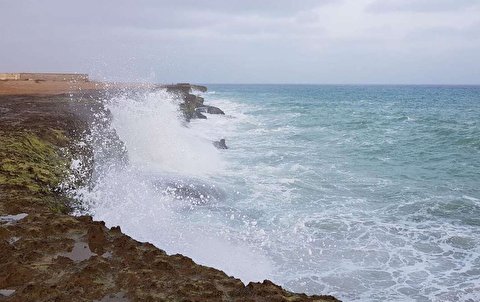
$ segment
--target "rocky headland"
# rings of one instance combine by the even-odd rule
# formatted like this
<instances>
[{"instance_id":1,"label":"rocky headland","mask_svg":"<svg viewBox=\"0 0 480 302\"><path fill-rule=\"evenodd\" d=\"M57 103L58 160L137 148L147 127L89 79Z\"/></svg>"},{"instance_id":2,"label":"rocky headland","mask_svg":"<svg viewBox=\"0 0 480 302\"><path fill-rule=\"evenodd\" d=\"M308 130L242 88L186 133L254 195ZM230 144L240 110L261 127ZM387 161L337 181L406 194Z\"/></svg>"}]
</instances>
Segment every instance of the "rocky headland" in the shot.
<instances>
[{"instance_id":1,"label":"rocky headland","mask_svg":"<svg viewBox=\"0 0 480 302\"><path fill-rule=\"evenodd\" d=\"M72 210L79 206L68 194L69 190L77 186L87 186L92 182L93 160L92 146L83 138L90 132L97 113L109 114L101 102L106 96L127 90L166 89L183 99L181 106L186 119L206 117L202 113L223 113L221 109L205 105L202 98L191 92L196 90L205 91L205 87L187 84L165 85L114 84L85 81L81 83L38 81L0 81L0 300L11 301L339 301L331 296L310 296L288 292L269 281L245 285L239 280L216 269L196 264L189 258L182 255L170 255L149 243L139 242L122 233L120 227L107 228L102 221L94 221L88 216L71 216ZM128 158L116 133L105 127L112 156ZM79 160L84 164L76 170L71 169L73 160Z\"/></svg>"}]
</instances>

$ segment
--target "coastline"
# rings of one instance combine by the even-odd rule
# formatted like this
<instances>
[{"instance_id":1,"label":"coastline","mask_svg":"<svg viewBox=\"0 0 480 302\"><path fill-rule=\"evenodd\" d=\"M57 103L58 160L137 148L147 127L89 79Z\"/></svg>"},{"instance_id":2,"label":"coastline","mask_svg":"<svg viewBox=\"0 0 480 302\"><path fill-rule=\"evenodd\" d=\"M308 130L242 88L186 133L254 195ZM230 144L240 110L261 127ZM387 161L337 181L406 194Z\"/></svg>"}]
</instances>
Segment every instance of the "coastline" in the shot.
<instances>
[{"instance_id":1,"label":"coastline","mask_svg":"<svg viewBox=\"0 0 480 302\"><path fill-rule=\"evenodd\" d=\"M183 111L187 120L198 117L196 109L203 106L203 99L191 93L192 88L200 90L205 88L184 83L175 85L149 85L90 82L70 82L0 81L0 153L2 160L0 171L0 293L10 301L31 301L56 299L62 301L100 300L139 301L177 300L198 301L339 301L331 296L310 296L288 292L267 280L262 283L250 283L246 286L238 279L233 278L218 270L196 264L189 258L182 255L170 255L149 243L141 243L122 233L120 227L106 228L103 222L94 221L88 216L77 217L69 215L74 205L59 187L71 174L71 160L80 158L87 164L78 171L79 176L71 186L86 184L91 180L93 152L91 146L78 144L84 134L88 132L93 113L102 111L101 95L130 90L166 89L183 99ZM114 132L111 139L122 144Z\"/></svg>"}]
</instances>

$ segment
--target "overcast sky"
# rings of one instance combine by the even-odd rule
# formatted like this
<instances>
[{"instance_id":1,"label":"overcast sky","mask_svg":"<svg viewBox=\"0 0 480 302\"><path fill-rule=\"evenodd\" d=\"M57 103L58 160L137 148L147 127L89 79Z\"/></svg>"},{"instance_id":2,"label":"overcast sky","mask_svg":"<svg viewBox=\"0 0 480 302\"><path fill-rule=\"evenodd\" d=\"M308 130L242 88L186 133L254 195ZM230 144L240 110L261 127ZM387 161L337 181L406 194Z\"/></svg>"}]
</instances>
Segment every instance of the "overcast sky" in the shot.
<instances>
[{"instance_id":1,"label":"overcast sky","mask_svg":"<svg viewBox=\"0 0 480 302\"><path fill-rule=\"evenodd\" d=\"M235 1L217 0L126 1L122 0L99 1L89 0L76 1L54 0L0 0L0 71L86 72L98 78L168 82L225 83L421 83L480 84L480 0L239 0Z\"/></svg>"}]
</instances>

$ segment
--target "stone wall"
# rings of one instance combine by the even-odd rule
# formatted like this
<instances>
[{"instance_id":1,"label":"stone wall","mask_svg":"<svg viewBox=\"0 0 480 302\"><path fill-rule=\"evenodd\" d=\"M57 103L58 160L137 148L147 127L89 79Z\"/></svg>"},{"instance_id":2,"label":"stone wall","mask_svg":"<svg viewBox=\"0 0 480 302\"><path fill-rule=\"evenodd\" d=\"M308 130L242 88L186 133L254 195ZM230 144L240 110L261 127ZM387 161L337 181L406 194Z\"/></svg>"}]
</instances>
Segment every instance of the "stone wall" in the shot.
<instances>
[{"instance_id":1,"label":"stone wall","mask_svg":"<svg viewBox=\"0 0 480 302\"><path fill-rule=\"evenodd\" d=\"M32 80L37 81L35 80L46 81L71 81L88 82L88 74L83 74L61 73L0 73L0 80Z\"/></svg>"},{"instance_id":2,"label":"stone wall","mask_svg":"<svg viewBox=\"0 0 480 302\"><path fill-rule=\"evenodd\" d=\"M20 78L20 74L16 73L0 73L0 80L19 80Z\"/></svg>"}]
</instances>

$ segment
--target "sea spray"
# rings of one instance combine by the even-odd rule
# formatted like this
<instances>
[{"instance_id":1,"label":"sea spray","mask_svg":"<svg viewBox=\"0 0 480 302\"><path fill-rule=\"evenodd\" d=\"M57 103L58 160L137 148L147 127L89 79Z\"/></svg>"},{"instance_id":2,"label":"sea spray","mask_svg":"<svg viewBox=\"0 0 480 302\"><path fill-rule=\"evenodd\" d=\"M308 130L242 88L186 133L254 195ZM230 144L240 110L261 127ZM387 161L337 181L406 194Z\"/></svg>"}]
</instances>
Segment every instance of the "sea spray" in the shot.
<instances>
[{"instance_id":1,"label":"sea spray","mask_svg":"<svg viewBox=\"0 0 480 302\"><path fill-rule=\"evenodd\" d=\"M224 222L230 222L230 215L215 216L211 213L226 200L228 188L222 188L222 184L218 182L218 176L223 174L225 164L220 151L214 147L212 141L218 138L208 136L209 131L203 131L199 128L192 129L191 125L185 122L179 110L180 100L175 96L162 90L145 93L130 93L113 96L105 100L106 107L111 116L110 127L114 129L125 146L128 156L128 163L109 160L100 160L96 162L97 177L93 188L86 190L78 190L84 205L97 220L104 220L108 226L120 225L123 231L138 240L150 242L170 253L181 253L192 258L200 264L216 267L246 282L263 280L271 275L272 266L269 259L262 255L260 251L233 236L227 234L232 232ZM104 127L94 127L91 136L98 156L106 154L103 150L107 144L101 139L105 132Z\"/></svg>"},{"instance_id":2,"label":"sea spray","mask_svg":"<svg viewBox=\"0 0 480 302\"><path fill-rule=\"evenodd\" d=\"M204 94L205 102L222 108L226 114L184 124L178 117L174 99L168 95L163 99L173 104L159 107L145 95L116 98L122 102L108 104L113 116L112 123L129 152L130 163L120 169L105 169L110 172L90 191L95 218L105 220L109 226L118 225L134 238L151 242L171 253L180 252L203 264L220 268L244 281L270 279L293 291L332 294L342 299L354 301L457 301L479 301L480 239L478 232L480 212L479 170L479 89L474 87L420 87L245 85L214 85L215 94ZM191 169L181 160L162 169L165 159L135 134L152 133L147 123L131 132L143 119L130 117L126 108L116 106L124 101L144 112L160 117L167 112L172 122L158 126L156 132L172 131L183 137L177 142L199 142L206 151L202 156L219 160L202 162L215 165ZM212 199L183 198L181 194L191 192L188 187L176 192L166 190L171 180L180 180L173 187L191 183L193 192L212 192ZM229 150L212 150L211 142L226 137ZM150 106L159 112L154 114L146 108ZM136 144L144 146L134 154ZM115 118L125 113L124 120Z\"/></svg>"},{"instance_id":3,"label":"sea spray","mask_svg":"<svg viewBox=\"0 0 480 302\"><path fill-rule=\"evenodd\" d=\"M210 141L197 137L187 127L180 117L178 100L165 91L158 91L129 97L122 96L111 99L109 108L113 116L112 125L127 147L132 164L146 170L180 173L187 175L205 175L214 173L222 168L222 161L218 151L214 147Z\"/></svg>"}]
</instances>

